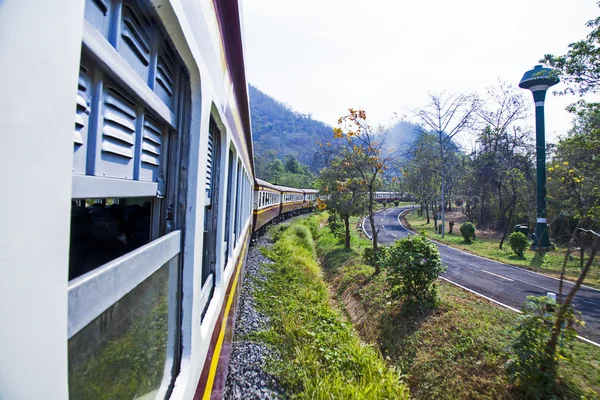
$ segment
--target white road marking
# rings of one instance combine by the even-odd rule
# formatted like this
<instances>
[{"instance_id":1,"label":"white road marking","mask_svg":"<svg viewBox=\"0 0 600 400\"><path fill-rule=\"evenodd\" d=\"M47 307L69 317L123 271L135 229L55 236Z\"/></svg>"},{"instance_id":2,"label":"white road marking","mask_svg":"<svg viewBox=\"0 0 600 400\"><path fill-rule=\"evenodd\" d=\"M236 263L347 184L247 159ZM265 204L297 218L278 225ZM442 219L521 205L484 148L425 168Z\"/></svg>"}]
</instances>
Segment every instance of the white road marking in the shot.
<instances>
[{"instance_id":1,"label":"white road marking","mask_svg":"<svg viewBox=\"0 0 600 400\"><path fill-rule=\"evenodd\" d=\"M553 280L559 281L560 279L555 277L532 271L512 265L493 260L471 253L464 251L460 249L449 246L432 239L427 239L439 246L443 247L468 255L482 259L486 261L490 261L501 265L507 267L515 269L523 272L528 274L540 276L545 278L549 278ZM405 227L402 223L400 219L401 215L406 212L410 211L410 209L401 212L397 217L398 223L407 231L410 236L411 233L415 234L419 234L418 233ZM600 291L600 289L581 284L581 287L594 291ZM570 287L576 283L569 281L565 280L564 283L565 287L569 286ZM529 282L521 281L522 282L545 289L546 289L538 285L533 284ZM547 289L549 292L554 290Z\"/></svg>"},{"instance_id":2,"label":"white road marking","mask_svg":"<svg viewBox=\"0 0 600 400\"><path fill-rule=\"evenodd\" d=\"M392 233L391 234L392 236L397 238L398 236L396 234Z\"/></svg>"},{"instance_id":3,"label":"white road marking","mask_svg":"<svg viewBox=\"0 0 600 400\"><path fill-rule=\"evenodd\" d=\"M496 274L485 270L481 270L481 271L500 278L504 279L508 281L515 281L512 279L508 278L501 275Z\"/></svg>"},{"instance_id":4,"label":"white road marking","mask_svg":"<svg viewBox=\"0 0 600 400\"><path fill-rule=\"evenodd\" d=\"M498 304L500 306L504 307L520 314L522 311L507 305L475 291L450 280L442 276L439 277L439 278L476 295L494 303ZM581 336L577 335L577 338L580 340L598 347L600 347L600 343L595 342Z\"/></svg>"},{"instance_id":5,"label":"white road marking","mask_svg":"<svg viewBox=\"0 0 600 400\"><path fill-rule=\"evenodd\" d=\"M528 285L533 286L537 288L541 289L547 292L556 292L557 289L550 289L546 287L538 285L538 284L521 279L517 278L515 278L511 280L513 281L517 280L515 281ZM479 269L480 265L469 263L470 264L467 264L471 266ZM482 270L482 271L490 273L490 272Z\"/></svg>"}]
</instances>

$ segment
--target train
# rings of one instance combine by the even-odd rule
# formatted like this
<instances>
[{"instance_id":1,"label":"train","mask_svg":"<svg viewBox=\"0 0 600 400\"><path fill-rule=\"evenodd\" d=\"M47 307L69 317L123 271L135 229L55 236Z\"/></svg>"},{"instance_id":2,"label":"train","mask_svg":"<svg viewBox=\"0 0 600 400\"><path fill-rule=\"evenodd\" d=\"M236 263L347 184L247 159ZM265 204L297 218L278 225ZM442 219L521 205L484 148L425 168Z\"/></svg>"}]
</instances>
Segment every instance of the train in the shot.
<instances>
[{"instance_id":1,"label":"train","mask_svg":"<svg viewBox=\"0 0 600 400\"><path fill-rule=\"evenodd\" d=\"M221 398L245 258L254 230L254 220L265 221L255 175L244 54L241 4L235 0L73 0L59 1L7 0L0 9L0 67L3 144L0 151L0 172L4 186L1 216L5 226L0 264L0 316L4 325L0 337L0 397L14 399L196 399ZM279 187L277 220L312 208L305 191Z\"/></svg>"},{"instance_id":2,"label":"train","mask_svg":"<svg viewBox=\"0 0 600 400\"><path fill-rule=\"evenodd\" d=\"M4 225L0 263L0 397L14 399L212 399L222 397L240 288L249 244L271 224L313 210L318 193L315 189L278 186L255 177L247 81L245 73L242 9L237 0L68 0L62 1L6 0L0 9L0 74L3 144L0 148L0 171L4 191L0 216Z\"/></svg>"}]
</instances>

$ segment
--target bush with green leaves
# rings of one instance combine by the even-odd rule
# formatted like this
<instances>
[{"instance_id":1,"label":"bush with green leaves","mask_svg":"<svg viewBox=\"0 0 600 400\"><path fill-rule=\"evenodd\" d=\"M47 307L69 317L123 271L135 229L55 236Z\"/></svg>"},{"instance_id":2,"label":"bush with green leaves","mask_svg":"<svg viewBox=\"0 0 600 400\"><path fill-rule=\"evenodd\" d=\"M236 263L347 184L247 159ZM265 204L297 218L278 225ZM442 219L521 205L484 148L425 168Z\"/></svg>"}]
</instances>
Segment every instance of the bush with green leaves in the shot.
<instances>
[{"instance_id":1,"label":"bush with green leaves","mask_svg":"<svg viewBox=\"0 0 600 400\"><path fill-rule=\"evenodd\" d=\"M392 297L403 300L408 304L434 305L437 300L437 290L434 282L445 269L442 265L440 255L436 245L432 243L422 236L412 235L397 241L387 249L384 264L388 272L387 278L392 288Z\"/></svg>"},{"instance_id":2,"label":"bush with green leaves","mask_svg":"<svg viewBox=\"0 0 600 400\"><path fill-rule=\"evenodd\" d=\"M524 252L529 245L529 243L526 235L521 232L514 232L509 235L509 243L511 248L516 255L520 258L524 258Z\"/></svg>"},{"instance_id":3,"label":"bush with green leaves","mask_svg":"<svg viewBox=\"0 0 600 400\"><path fill-rule=\"evenodd\" d=\"M475 238L475 229L476 229L474 224L470 222L466 222L461 225L460 230L461 234L463 238L466 243L471 243L474 238Z\"/></svg>"},{"instance_id":4,"label":"bush with green leaves","mask_svg":"<svg viewBox=\"0 0 600 400\"><path fill-rule=\"evenodd\" d=\"M400 203L399 200L395 200L394 203L395 206L398 207Z\"/></svg>"},{"instance_id":5,"label":"bush with green leaves","mask_svg":"<svg viewBox=\"0 0 600 400\"><path fill-rule=\"evenodd\" d=\"M513 339L511 345L514 354L508 365L508 375L511 382L518 388L523 398L540 399L558 398L557 379L558 355L566 359L569 355L568 351L576 337L575 325L580 323L575 317L572 309L568 309L566 317L560 344L556 354L549 354L548 345L556 317L554 310L557 306L556 301L545 296L540 297L528 296L523 306L523 314L519 316L517 324L513 330Z\"/></svg>"},{"instance_id":6,"label":"bush with green leaves","mask_svg":"<svg viewBox=\"0 0 600 400\"><path fill-rule=\"evenodd\" d=\"M377 264L381 265L385 263L388 248L384 246L379 246L376 252L370 245L363 250L363 261L368 265L374 266Z\"/></svg>"}]
</instances>

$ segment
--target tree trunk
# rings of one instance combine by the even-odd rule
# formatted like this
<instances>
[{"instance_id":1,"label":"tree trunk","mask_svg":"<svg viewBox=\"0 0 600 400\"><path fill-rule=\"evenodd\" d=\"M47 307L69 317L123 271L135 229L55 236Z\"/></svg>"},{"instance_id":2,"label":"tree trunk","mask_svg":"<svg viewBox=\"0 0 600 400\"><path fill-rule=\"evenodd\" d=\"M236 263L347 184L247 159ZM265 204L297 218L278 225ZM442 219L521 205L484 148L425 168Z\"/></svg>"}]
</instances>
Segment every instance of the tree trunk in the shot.
<instances>
[{"instance_id":1,"label":"tree trunk","mask_svg":"<svg viewBox=\"0 0 600 400\"><path fill-rule=\"evenodd\" d=\"M568 247L564 257L562 267L559 282L558 297L558 303L562 305L564 275L566 270L567 262L568 264L568 259L571 253L575 243L575 237L580 227L581 219L578 219L576 226L572 233L570 238Z\"/></svg>"},{"instance_id":2,"label":"tree trunk","mask_svg":"<svg viewBox=\"0 0 600 400\"><path fill-rule=\"evenodd\" d=\"M585 249L584 251L585 246L584 237L584 233L582 232L580 236L580 270L583 269L584 265L584 255Z\"/></svg>"},{"instance_id":3,"label":"tree trunk","mask_svg":"<svg viewBox=\"0 0 600 400\"><path fill-rule=\"evenodd\" d=\"M498 202L500 214L496 227L498 230L502 229L502 231L505 227L504 228L505 222L505 216L504 203L502 193L502 186L500 183L497 185L498 197Z\"/></svg>"},{"instance_id":4,"label":"tree trunk","mask_svg":"<svg viewBox=\"0 0 600 400\"><path fill-rule=\"evenodd\" d=\"M426 220L426 224L429 224L430 222L429 207L428 203L425 203Z\"/></svg>"},{"instance_id":5,"label":"tree trunk","mask_svg":"<svg viewBox=\"0 0 600 400\"><path fill-rule=\"evenodd\" d=\"M574 286L569 293L565 301L560 307L553 329L552 335L547 345L547 355L553 359L556 352L556 348L565 318L566 313L572 302L575 295L580 288L589 271L594 259L600 245L600 237L596 237L592 246L591 253L585 266L581 272Z\"/></svg>"},{"instance_id":6,"label":"tree trunk","mask_svg":"<svg viewBox=\"0 0 600 400\"><path fill-rule=\"evenodd\" d=\"M372 188L369 188L369 220L371 228L372 235L372 239L374 254L377 254L378 250L377 233L378 233L375 226L375 222L373 210L373 193ZM375 263L375 273L376 275L380 273L380 266L378 260Z\"/></svg>"},{"instance_id":7,"label":"tree trunk","mask_svg":"<svg viewBox=\"0 0 600 400\"><path fill-rule=\"evenodd\" d=\"M510 212L507 223L505 223L505 226L503 231L503 235L499 245L499 249L502 249L504 241L508 233L509 228L511 224L512 219L514 210L516 206L516 196L514 196L512 200L510 211Z\"/></svg>"},{"instance_id":8,"label":"tree trunk","mask_svg":"<svg viewBox=\"0 0 600 400\"><path fill-rule=\"evenodd\" d=\"M486 192L482 191L480 199L481 199L480 204L479 217L479 221L478 221L480 225L484 225L485 221L484 209L485 207L485 193ZM475 221L470 221L473 222Z\"/></svg>"},{"instance_id":9,"label":"tree trunk","mask_svg":"<svg viewBox=\"0 0 600 400\"><path fill-rule=\"evenodd\" d=\"M345 240L345 247L346 249L350 249L350 230L349 215L343 215L346 231Z\"/></svg>"}]
</instances>

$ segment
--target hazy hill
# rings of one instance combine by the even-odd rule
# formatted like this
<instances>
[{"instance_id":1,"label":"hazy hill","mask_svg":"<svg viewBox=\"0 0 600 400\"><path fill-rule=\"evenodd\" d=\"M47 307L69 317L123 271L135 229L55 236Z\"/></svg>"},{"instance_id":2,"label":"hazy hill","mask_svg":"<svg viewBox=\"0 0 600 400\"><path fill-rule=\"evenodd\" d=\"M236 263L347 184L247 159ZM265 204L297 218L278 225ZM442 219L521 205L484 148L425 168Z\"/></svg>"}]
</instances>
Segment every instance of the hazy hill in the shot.
<instances>
[{"instance_id":1,"label":"hazy hill","mask_svg":"<svg viewBox=\"0 0 600 400\"><path fill-rule=\"evenodd\" d=\"M324 166L318 142L324 142L333 141L333 128L327 124L314 120L308 115L299 113L250 85L249 90L251 116L254 146L257 168L261 172L261 176L265 176L269 164L275 156L285 163L291 156L296 159L315 174ZM390 128L386 135L386 142L385 149L389 153L405 154L410 146L416 141L420 133L418 126L406 121L400 121Z\"/></svg>"},{"instance_id":2,"label":"hazy hill","mask_svg":"<svg viewBox=\"0 0 600 400\"><path fill-rule=\"evenodd\" d=\"M412 123L405 121L400 121L389 129L386 135L386 143L385 147L388 152L394 152L397 154L401 155L405 154L420 136L422 129L418 126Z\"/></svg>"}]
</instances>

